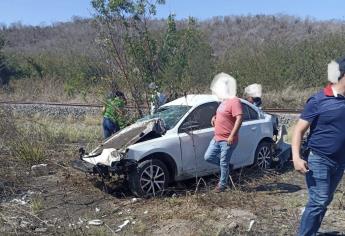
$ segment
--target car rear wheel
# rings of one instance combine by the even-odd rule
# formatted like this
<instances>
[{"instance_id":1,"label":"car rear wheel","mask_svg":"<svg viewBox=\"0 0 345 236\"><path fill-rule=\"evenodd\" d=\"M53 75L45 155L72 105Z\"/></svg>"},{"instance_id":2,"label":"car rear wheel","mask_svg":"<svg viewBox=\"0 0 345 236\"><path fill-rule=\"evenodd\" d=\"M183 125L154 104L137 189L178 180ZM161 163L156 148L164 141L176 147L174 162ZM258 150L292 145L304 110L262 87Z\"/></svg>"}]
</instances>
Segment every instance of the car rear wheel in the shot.
<instances>
[{"instance_id":1,"label":"car rear wheel","mask_svg":"<svg viewBox=\"0 0 345 236\"><path fill-rule=\"evenodd\" d=\"M260 142L256 150L255 155L255 162L256 166L262 169L267 169L271 168L273 160L272 146L272 142L265 141L261 141L263 142Z\"/></svg>"},{"instance_id":2,"label":"car rear wheel","mask_svg":"<svg viewBox=\"0 0 345 236\"><path fill-rule=\"evenodd\" d=\"M169 181L169 173L166 165L162 162L156 159L147 160L142 162L138 164L137 170L129 174L129 180L130 188L133 194L139 197L148 196L156 196L162 194L166 188Z\"/></svg>"}]
</instances>

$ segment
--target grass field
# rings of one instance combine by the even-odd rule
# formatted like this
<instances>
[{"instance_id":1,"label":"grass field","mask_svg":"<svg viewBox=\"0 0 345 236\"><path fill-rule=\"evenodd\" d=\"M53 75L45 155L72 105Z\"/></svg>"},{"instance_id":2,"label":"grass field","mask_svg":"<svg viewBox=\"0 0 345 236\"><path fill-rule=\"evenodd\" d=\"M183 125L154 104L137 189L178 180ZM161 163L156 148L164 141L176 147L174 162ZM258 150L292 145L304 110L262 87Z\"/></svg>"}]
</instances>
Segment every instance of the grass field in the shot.
<instances>
[{"instance_id":1,"label":"grass field","mask_svg":"<svg viewBox=\"0 0 345 236\"><path fill-rule=\"evenodd\" d=\"M70 161L77 158L79 146L94 147L102 138L99 117L90 117L77 121L71 118L63 120L52 120L39 115L33 120L28 120L22 117L12 117L1 122L0 129L17 129L19 136L11 132L14 136L0 143L7 146L0 149L1 166L0 173L0 234L5 235L17 234L22 235L40 234L45 235L294 235L297 229L301 211L307 198L303 176L293 171L290 164L280 170L263 171L253 168L247 168L235 171L232 175L233 185L226 192L217 194L212 191L217 181L217 175L172 184L162 196L149 199L134 198L130 193L125 181L108 182L105 193L105 186L96 176L86 176L70 168ZM322 228L327 231L345 232L344 222L345 218L345 182L343 181L325 218ZM13 152L13 145L19 144L13 141L20 137L21 142L29 143L27 150L29 160L37 155L32 149L41 147L43 158L38 160L48 164L50 175L35 178L30 171L32 162L23 161L22 152ZM89 220L101 220L103 224L98 226L88 224ZM129 222L119 231L119 226L126 222Z\"/></svg>"}]
</instances>

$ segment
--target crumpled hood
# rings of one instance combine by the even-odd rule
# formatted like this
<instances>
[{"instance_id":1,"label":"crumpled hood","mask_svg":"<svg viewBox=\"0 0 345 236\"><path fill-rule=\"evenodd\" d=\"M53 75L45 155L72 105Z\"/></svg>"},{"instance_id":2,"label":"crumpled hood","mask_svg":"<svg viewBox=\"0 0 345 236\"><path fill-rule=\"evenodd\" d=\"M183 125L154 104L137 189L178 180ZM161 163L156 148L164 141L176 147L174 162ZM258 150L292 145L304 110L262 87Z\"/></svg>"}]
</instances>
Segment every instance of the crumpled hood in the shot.
<instances>
[{"instance_id":1,"label":"crumpled hood","mask_svg":"<svg viewBox=\"0 0 345 236\"><path fill-rule=\"evenodd\" d=\"M165 129L163 123L160 119L152 119L138 122L131 125L121 130L110 137L97 147L89 154L84 156L83 160L93 164L100 164L111 165L111 162L120 160L125 152L128 146L140 142L159 137L165 133Z\"/></svg>"}]
</instances>

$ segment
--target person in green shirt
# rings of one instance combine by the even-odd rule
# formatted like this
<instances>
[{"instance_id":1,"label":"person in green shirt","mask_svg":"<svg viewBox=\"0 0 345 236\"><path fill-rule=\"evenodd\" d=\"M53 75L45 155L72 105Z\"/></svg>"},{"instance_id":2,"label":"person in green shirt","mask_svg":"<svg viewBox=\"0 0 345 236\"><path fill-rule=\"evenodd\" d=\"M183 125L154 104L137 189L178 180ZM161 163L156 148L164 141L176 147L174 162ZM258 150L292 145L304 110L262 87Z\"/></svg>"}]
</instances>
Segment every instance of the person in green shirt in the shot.
<instances>
[{"instance_id":1,"label":"person in green shirt","mask_svg":"<svg viewBox=\"0 0 345 236\"><path fill-rule=\"evenodd\" d=\"M125 99L123 93L119 91L115 91L117 92L112 92L108 97L103 108L103 128L104 138L106 139L112 135L113 134L120 130L121 124L122 124L121 119L125 103Z\"/></svg>"}]
</instances>

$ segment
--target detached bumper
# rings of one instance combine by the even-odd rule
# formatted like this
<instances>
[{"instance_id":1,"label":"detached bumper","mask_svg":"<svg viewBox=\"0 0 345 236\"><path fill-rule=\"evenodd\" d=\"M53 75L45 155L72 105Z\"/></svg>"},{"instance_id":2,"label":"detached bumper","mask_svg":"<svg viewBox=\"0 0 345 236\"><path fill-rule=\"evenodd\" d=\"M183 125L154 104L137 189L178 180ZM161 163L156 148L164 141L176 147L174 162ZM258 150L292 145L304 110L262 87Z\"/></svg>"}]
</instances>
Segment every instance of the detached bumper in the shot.
<instances>
[{"instance_id":1,"label":"detached bumper","mask_svg":"<svg viewBox=\"0 0 345 236\"><path fill-rule=\"evenodd\" d=\"M73 168L78 170L82 172L89 173L94 173L94 168L97 167L93 164L92 164L80 159L76 160L73 160L71 163L71 164Z\"/></svg>"},{"instance_id":2,"label":"detached bumper","mask_svg":"<svg viewBox=\"0 0 345 236\"><path fill-rule=\"evenodd\" d=\"M72 167L77 170L88 174L98 174L105 177L107 176L114 175L119 175L126 174L135 170L136 170L137 166L137 161L133 160L123 159L119 161L115 162L113 162L111 166L107 166L102 164L99 164L95 165L86 161L82 159L78 159L71 162Z\"/></svg>"}]
</instances>

